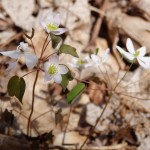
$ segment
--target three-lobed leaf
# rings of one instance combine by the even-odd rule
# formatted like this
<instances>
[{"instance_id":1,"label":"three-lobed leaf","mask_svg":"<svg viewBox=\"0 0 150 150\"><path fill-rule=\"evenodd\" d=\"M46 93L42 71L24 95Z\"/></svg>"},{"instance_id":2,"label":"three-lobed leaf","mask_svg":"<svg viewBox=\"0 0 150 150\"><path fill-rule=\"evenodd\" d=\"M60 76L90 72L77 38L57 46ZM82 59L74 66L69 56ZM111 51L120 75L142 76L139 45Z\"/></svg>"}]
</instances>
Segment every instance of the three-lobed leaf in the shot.
<instances>
[{"instance_id":1,"label":"three-lobed leaf","mask_svg":"<svg viewBox=\"0 0 150 150\"><path fill-rule=\"evenodd\" d=\"M69 54L75 57L79 58L79 57L76 51L76 48L75 48L71 46L66 44L62 44L59 49L59 52L62 53Z\"/></svg>"},{"instance_id":2,"label":"three-lobed leaf","mask_svg":"<svg viewBox=\"0 0 150 150\"><path fill-rule=\"evenodd\" d=\"M23 78L19 78L18 76L13 76L9 81L7 87L8 94L11 96L14 96L18 98L21 103L22 103L22 99L25 91L26 86L25 82Z\"/></svg>"},{"instance_id":3,"label":"three-lobed leaf","mask_svg":"<svg viewBox=\"0 0 150 150\"><path fill-rule=\"evenodd\" d=\"M67 84L68 86L69 81L73 80L73 78L70 71L66 74L63 74L62 76L61 87L62 85L64 92L66 90Z\"/></svg>"},{"instance_id":4,"label":"three-lobed leaf","mask_svg":"<svg viewBox=\"0 0 150 150\"><path fill-rule=\"evenodd\" d=\"M70 105L81 93L81 91L82 93L85 88L85 84L83 83L78 83L67 95L67 101Z\"/></svg>"},{"instance_id":5,"label":"three-lobed leaf","mask_svg":"<svg viewBox=\"0 0 150 150\"><path fill-rule=\"evenodd\" d=\"M60 36L57 36L51 33L50 35L52 42L52 48L56 48L58 45L62 40Z\"/></svg>"}]
</instances>

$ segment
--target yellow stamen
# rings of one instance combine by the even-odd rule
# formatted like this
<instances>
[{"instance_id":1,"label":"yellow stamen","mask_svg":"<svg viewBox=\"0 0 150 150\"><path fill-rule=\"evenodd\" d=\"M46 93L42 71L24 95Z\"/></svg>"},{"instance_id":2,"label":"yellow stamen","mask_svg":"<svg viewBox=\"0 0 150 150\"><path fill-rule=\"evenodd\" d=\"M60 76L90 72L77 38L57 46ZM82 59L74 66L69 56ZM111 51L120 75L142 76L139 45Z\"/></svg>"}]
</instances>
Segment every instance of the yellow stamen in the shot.
<instances>
[{"instance_id":1,"label":"yellow stamen","mask_svg":"<svg viewBox=\"0 0 150 150\"><path fill-rule=\"evenodd\" d=\"M51 24L47 24L47 28L52 31L54 31L58 29L58 27L53 23L49 23Z\"/></svg>"},{"instance_id":2,"label":"yellow stamen","mask_svg":"<svg viewBox=\"0 0 150 150\"><path fill-rule=\"evenodd\" d=\"M58 71L58 70L57 66L53 65L51 65L48 70L48 73L51 75L55 75Z\"/></svg>"},{"instance_id":3,"label":"yellow stamen","mask_svg":"<svg viewBox=\"0 0 150 150\"><path fill-rule=\"evenodd\" d=\"M134 55L136 57L138 57L140 53L139 51L136 51Z\"/></svg>"}]
</instances>

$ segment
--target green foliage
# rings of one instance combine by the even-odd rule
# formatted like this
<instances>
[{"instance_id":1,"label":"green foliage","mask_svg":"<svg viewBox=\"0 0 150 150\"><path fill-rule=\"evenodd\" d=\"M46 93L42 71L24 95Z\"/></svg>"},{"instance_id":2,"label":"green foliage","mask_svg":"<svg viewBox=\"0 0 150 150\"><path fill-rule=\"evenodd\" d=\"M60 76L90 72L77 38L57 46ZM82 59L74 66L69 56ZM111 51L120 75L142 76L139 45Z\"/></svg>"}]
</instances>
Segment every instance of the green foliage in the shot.
<instances>
[{"instance_id":1,"label":"green foliage","mask_svg":"<svg viewBox=\"0 0 150 150\"><path fill-rule=\"evenodd\" d=\"M91 49L89 51L89 58L91 58L91 56L93 53Z\"/></svg>"},{"instance_id":2,"label":"green foliage","mask_svg":"<svg viewBox=\"0 0 150 150\"><path fill-rule=\"evenodd\" d=\"M99 49L97 47L96 50L95 54L97 55L99 51Z\"/></svg>"},{"instance_id":3,"label":"green foliage","mask_svg":"<svg viewBox=\"0 0 150 150\"><path fill-rule=\"evenodd\" d=\"M24 94L26 85L24 79L22 78L17 77L19 76L13 76L9 81L7 87L8 94L11 96L16 96L19 100L22 104L22 99Z\"/></svg>"},{"instance_id":4,"label":"green foliage","mask_svg":"<svg viewBox=\"0 0 150 150\"><path fill-rule=\"evenodd\" d=\"M73 80L73 78L70 71L66 74L62 75L62 80L61 85L63 88L65 92L67 86L69 82L69 81Z\"/></svg>"},{"instance_id":5,"label":"green foliage","mask_svg":"<svg viewBox=\"0 0 150 150\"><path fill-rule=\"evenodd\" d=\"M83 83L78 83L67 95L67 101L70 105L72 103L74 99L78 97L83 91L85 88L85 84Z\"/></svg>"},{"instance_id":6,"label":"green foliage","mask_svg":"<svg viewBox=\"0 0 150 150\"><path fill-rule=\"evenodd\" d=\"M51 33L50 32L50 36L52 41L52 47L54 48L58 47L57 46L61 41L62 40L60 36L57 36Z\"/></svg>"},{"instance_id":7,"label":"green foliage","mask_svg":"<svg viewBox=\"0 0 150 150\"><path fill-rule=\"evenodd\" d=\"M69 45L63 44L62 44L59 49L59 52L62 53L69 54L75 57L79 58L79 57L76 51L76 48L73 47Z\"/></svg>"},{"instance_id":8,"label":"green foliage","mask_svg":"<svg viewBox=\"0 0 150 150\"><path fill-rule=\"evenodd\" d=\"M93 55L93 50L90 49L89 52L89 57L91 58L92 53ZM95 53L95 55L97 55L99 51L99 48L96 48Z\"/></svg>"},{"instance_id":9,"label":"green foliage","mask_svg":"<svg viewBox=\"0 0 150 150\"><path fill-rule=\"evenodd\" d=\"M34 28L32 28L32 31L31 36L30 36L23 32L26 37L31 40L34 36L35 32Z\"/></svg>"}]
</instances>

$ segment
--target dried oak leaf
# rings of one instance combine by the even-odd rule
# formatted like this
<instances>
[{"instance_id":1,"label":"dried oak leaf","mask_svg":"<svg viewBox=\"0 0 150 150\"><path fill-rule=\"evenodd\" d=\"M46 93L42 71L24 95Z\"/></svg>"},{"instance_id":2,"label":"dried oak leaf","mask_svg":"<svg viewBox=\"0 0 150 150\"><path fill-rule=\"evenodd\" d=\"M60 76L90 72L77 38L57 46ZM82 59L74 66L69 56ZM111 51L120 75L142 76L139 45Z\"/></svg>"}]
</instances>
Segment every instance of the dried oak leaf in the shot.
<instances>
[{"instance_id":1,"label":"dried oak leaf","mask_svg":"<svg viewBox=\"0 0 150 150\"><path fill-rule=\"evenodd\" d=\"M138 141L134 130L132 127L128 126L124 127L126 128L121 128L116 134L114 140L119 142L123 140L124 140L133 145L138 145Z\"/></svg>"},{"instance_id":2,"label":"dried oak leaf","mask_svg":"<svg viewBox=\"0 0 150 150\"><path fill-rule=\"evenodd\" d=\"M95 78L95 81L90 80L86 91L90 98L93 103L99 105L102 103L103 103L104 99L104 98L107 93L105 89L106 89L106 84L102 81L101 83L100 80L97 78Z\"/></svg>"}]
</instances>

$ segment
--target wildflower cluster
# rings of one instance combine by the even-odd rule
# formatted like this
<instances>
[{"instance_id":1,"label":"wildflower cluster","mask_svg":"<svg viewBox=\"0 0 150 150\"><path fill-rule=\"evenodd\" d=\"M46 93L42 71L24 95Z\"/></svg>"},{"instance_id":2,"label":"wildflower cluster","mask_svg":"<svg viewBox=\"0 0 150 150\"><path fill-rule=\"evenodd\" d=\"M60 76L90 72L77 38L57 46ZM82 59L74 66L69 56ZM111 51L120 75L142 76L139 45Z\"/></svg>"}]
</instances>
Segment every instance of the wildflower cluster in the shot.
<instances>
[{"instance_id":1,"label":"wildflower cluster","mask_svg":"<svg viewBox=\"0 0 150 150\"><path fill-rule=\"evenodd\" d=\"M9 70L13 69L16 65L20 58L24 58L27 67L31 69L34 68L37 70L41 70L45 72L45 78L44 78L46 82L53 80L57 83L61 84L62 82L62 76L70 72L69 68L65 65L64 64L60 64L59 59L59 55L57 54L64 53L70 54L73 56L78 57L78 56L75 49L70 46L66 45L61 46L60 50L56 50L56 53L54 54L49 55L49 59L45 61L43 57L44 51L45 53L45 47L41 52L41 56L42 57L38 58L35 51L33 53L29 48L28 43L20 42L20 45L18 46L16 50L1 52L0 53L5 56L7 56L15 60L11 63L10 63L7 69L8 70ZM135 50L135 49L131 40L132 39L127 38L127 43L126 45L129 52L127 52L119 46L116 46L117 50L126 58L131 61L133 61L137 60L142 67L145 68L150 68L150 57L144 56L146 53L146 48L142 47L137 50ZM68 30L65 28L60 28L60 14L58 13L55 14L52 13L48 14L46 18L41 21L42 26L46 31L48 35L52 35L50 36L56 38L52 39L52 42L59 43L58 37L59 39L61 38L57 35L61 35ZM73 58L72 63L67 63L72 67L74 67L80 69L91 67L95 64L100 66L108 60L110 52L110 51L109 47L101 58L97 55L98 51L94 55L93 53L88 56L84 58ZM43 68L41 68L41 64L43 64ZM46 43L47 41L47 37L45 42ZM69 53L68 50L68 46L69 48Z\"/></svg>"},{"instance_id":2,"label":"wildflower cluster","mask_svg":"<svg viewBox=\"0 0 150 150\"><path fill-rule=\"evenodd\" d=\"M31 68L36 67L38 70L40 60L44 60L42 58L38 58L35 53L31 52L29 49L28 43L20 42L20 44L17 48L16 50L8 51L4 52L0 52L2 55L7 56L15 60L14 62L10 63L7 69L8 70L10 70L14 68L21 57L25 59L25 62L28 68L33 69ZM66 74L69 70L65 65L61 64L59 64L59 57L56 53L55 55L51 55L49 58L49 61L44 63L45 79L45 81L49 81L53 79L57 83L61 83L62 79L61 75L64 74ZM46 19L41 21L41 24L48 34L59 35L60 35L67 31L67 29L65 28L59 28L60 22L60 14L58 13L54 14L47 15ZM43 55L43 52L40 54Z\"/></svg>"}]
</instances>

